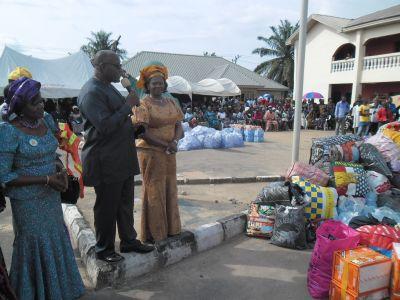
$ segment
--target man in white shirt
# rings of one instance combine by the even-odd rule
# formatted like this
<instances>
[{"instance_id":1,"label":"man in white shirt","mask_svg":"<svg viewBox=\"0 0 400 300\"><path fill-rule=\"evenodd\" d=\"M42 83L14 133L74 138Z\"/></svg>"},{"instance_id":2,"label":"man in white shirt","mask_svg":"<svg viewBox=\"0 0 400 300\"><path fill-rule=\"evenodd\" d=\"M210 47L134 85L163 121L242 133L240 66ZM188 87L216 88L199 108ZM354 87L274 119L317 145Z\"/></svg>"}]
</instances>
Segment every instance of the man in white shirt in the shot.
<instances>
[{"instance_id":1,"label":"man in white shirt","mask_svg":"<svg viewBox=\"0 0 400 300\"><path fill-rule=\"evenodd\" d=\"M226 113L223 108L220 108L218 113L217 116L219 120L223 121L226 117Z\"/></svg>"},{"instance_id":2,"label":"man in white shirt","mask_svg":"<svg viewBox=\"0 0 400 300\"><path fill-rule=\"evenodd\" d=\"M361 103L361 96L360 94L357 98L357 99L353 106L351 116L352 114L353 120L353 130L354 134L357 134L359 121L359 107Z\"/></svg>"},{"instance_id":3,"label":"man in white shirt","mask_svg":"<svg viewBox=\"0 0 400 300\"><path fill-rule=\"evenodd\" d=\"M369 130L372 135L376 134L376 133L378 129L378 125L377 114L378 110L380 107L379 101L377 97L375 97L370 105L370 130Z\"/></svg>"}]
</instances>

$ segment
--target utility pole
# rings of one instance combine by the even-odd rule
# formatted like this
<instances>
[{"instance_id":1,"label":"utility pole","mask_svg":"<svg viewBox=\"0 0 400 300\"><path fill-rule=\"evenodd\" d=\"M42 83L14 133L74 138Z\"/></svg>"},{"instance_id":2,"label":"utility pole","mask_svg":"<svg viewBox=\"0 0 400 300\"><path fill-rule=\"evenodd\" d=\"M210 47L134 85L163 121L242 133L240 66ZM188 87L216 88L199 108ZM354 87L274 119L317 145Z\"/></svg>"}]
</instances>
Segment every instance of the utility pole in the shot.
<instances>
[{"instance_id":1,"label":"utility pole","mask_svg":"<svg viewBox=\"0 0 400 300\"><path fill-rule=\"evenodd\" d=\"M297 61L295 61L296 65L296 88L294 92L295 99L295 114L293 135L292 152L292 163L298 162L299 158L299 151L300 139L301 123L302 101L303 88L304 70L305 51L306 39L307 24L308 6L308 0L302 0L301 5L301 14L299 32L299 41L298 54L296 57Z\"/></svg>"}]
</instances>

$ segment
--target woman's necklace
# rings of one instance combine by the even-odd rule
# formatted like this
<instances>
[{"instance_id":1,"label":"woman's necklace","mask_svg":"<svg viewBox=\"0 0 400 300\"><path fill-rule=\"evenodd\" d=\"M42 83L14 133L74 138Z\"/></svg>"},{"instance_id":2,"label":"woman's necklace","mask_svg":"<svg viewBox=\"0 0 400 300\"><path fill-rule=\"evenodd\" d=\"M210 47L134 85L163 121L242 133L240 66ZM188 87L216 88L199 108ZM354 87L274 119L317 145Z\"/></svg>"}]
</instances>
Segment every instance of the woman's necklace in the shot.
<instances>
[{"instance_id":1,"label":"woman's necklace","mask_svg":"<svg viewBox=\"0 0 400 300\"><path fill-rule=\"evenodd\" d=\"M20 118L19 122L22 126L30 129L35 129L39 128L40 124L39 120L35 120L34 122L29 122L25 120L21 119Z\"/></svg>"},{"instance_id":2,"label":"woman's necklace","mask_svg":"<svg viewBox=\"0 0 400 300\"><path fill-rule=\"evenodd\" d=\"M150 96L151 99L155 101L163 101L164 99L165 98L161 96L156 98L157 97L154 97Z\"/></svg>"},{"instance_id":3,"label":"woman's necklace","mask_svg":"<svg viewBox=\"0 0 400 300\"><path fill-rule=\"evenodd\" d=\"M153 100L152 101L162 105L165 104L165 100L166 100L165 98L161 96L160 98L155 98L151 96L149 97Z\"/></svg>"}]
</instances>

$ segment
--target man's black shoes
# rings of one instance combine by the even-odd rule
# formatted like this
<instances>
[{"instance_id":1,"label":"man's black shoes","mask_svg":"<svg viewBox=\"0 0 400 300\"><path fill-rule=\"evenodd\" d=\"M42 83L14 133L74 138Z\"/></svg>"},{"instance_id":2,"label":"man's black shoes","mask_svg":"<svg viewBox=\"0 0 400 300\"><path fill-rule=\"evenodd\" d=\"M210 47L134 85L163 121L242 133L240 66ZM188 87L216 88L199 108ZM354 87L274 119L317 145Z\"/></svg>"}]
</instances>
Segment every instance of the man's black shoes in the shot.
<instances>
[{"instance_id":1,"label":"man's black shoes","mask_svg":"<svg viewBox=\"0 0 400 300\"><path fill-rule=\"evenodd\" d=\"M120 249L121 253L135 252L140 253L145 253L152 252L155 248L155 247L151 245L147 245L142 243L138 240L136 240L133 244L120 246Z\"/></svg>"},{"instance_id":2,"label":"man's black shoes","mask_svg":"<svg viewBox=\"0 0 400 300\"><path fill-rule=\"evenodd\" d=\"M119 254L115 252L107 255L105 255L97 254L96 257L97 259L102 260L109 263L116 263L121 261L124 260L124 257Z\"/></svg>"},{"instance_id":3,"label":"man's black shoes","mask_svg":"<svg viewBox=\"0 0 400 300\"><path fill-rule=\"evenodd\" d=\"M120 249L121 253L135 252L140 253L145 253L152 252L155 248L154 246L141 243L139 240L135 240L132 244L121 246L120 245ZM107 255L101 254L96 254L96 258L103 261L110 263L117 263L125 259L124 258L123 256L115 252L114 253L108 254Z\"/></svg>"}]
</instances>

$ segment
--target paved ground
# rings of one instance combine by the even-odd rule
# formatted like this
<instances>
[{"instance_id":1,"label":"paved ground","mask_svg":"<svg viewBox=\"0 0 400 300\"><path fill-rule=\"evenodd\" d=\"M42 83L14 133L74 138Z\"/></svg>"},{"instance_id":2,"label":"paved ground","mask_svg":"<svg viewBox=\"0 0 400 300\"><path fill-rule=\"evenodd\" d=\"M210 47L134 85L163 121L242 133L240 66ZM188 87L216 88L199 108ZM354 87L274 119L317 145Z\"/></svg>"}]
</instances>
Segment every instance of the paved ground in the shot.
<instances>
[{"instance_id":1,"label":"paved ground","mask_svg":"<svg viewBox=\"0 0 400 300\"><path fill-rule=\"evenodd\" d=\"M116 290L107 289L95 292L89 290L82 300L122 300L135 299L152 300L163 299L184 300L189 299L193 300L232 299L238 300L245 299L272 299L288 300L293 299L311 299L308 294L306 280L308 263L311 251L298 251L285 249L274 246L265 240L250 238L243 235L228 242L218 247L189 258L179 263L166 268L156 273L135 280Z\"/></svg>"},{"instance_id":2,"label":"paved ground","mask_svg":"<svg viewBox=\"0 0 400 300\"><path fill-rule=\"evenodd\" d=\"M184 185L178 187L179 199L179 203L182 225L186 229L194 228L200 225L209 223L221 218L240 212L246 209L248 204L257 196L259 192L267 183L251 183L247 184L229 184L207 185ZM78 206L83 215L93 228L93 209L95 197L93 189L87 189L85 192L85 199L78 201ZM135 228L140 234L140 224L141 200L136 197L134 212ZM135 196L140 198L141 187L135 187Z\"/></svg>"},{"instance_id":3,"label":"paved ground","mask_svg":"<svg viewBox=\"0 0 400 300\"><path fill-rule=\"evenodd\" d=\"M292 140L293 132L289 131L285 132L267 132L265 135L265 143L246 143L245 147L240 148L209 150L196 150L185 152L179 152L177 156L178 171L178 177L208 178L211 177L235 177L265 175L279 175L285 172L291 162ZM306 130L301 132L300 157L301 161L308 162L312 138L316 138L322 136L333 135L334 131L318 131Z\"/></svg>"}]
</instances>

